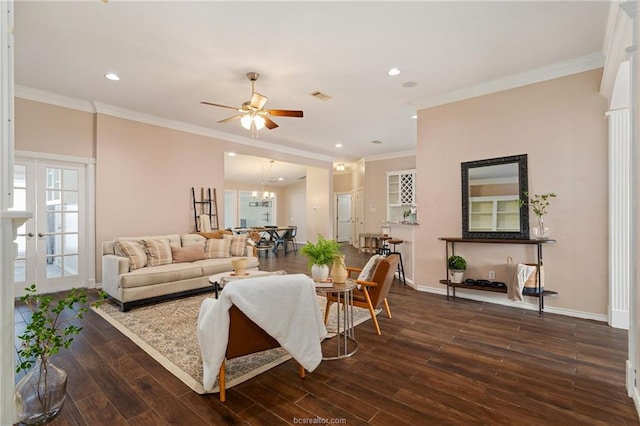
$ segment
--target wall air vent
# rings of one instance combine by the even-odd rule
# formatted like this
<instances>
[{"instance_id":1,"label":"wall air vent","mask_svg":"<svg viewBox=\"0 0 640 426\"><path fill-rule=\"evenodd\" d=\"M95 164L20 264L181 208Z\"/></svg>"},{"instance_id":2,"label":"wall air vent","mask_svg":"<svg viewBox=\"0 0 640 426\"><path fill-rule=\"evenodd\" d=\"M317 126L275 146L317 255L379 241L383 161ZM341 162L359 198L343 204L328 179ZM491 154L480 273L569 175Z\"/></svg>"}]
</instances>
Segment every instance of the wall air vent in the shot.
<instances>
[{"instance_id":1,"label":"wall air vent","mask_svg":"<svg viewBox=\"0 0 640 426\"><path fill-rule=\"evenodd\" d=\"M320 100L325 101L332 99L332 97L326 94L319 91L314 91L316 92L312 92L310 95Z\"/></svg>"}]
</instances>

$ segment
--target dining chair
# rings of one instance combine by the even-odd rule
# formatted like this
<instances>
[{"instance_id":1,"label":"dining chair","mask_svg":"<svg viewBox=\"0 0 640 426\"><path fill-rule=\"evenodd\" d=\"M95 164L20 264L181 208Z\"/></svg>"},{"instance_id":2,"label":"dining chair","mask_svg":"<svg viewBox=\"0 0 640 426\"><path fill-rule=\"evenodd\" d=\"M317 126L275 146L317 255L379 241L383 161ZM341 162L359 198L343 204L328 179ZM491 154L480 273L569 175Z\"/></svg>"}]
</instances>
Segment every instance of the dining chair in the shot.
<instances>
[{"instance_id":1,"label":"dining chair","mask_svg":"<svg viewBox=\"0 0 640 426\"><path fill-rule=\"evenodd\" d=\"M297 226L290 226L291 229L288 234L284 237L283 237L285 241L285 247L290 243L291 243L294 253L298 253L297 252L298 247L296 238L297 230Z\"/></svg>"}]
</instances>

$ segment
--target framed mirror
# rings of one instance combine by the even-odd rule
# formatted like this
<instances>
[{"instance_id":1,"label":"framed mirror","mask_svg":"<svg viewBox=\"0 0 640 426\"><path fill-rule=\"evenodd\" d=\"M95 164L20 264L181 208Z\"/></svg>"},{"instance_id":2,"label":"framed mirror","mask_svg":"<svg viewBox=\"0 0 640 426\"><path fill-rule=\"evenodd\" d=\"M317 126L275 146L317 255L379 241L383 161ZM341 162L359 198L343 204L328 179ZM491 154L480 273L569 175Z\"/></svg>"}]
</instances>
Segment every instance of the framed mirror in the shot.
<instances>
[{"instance_id":1,"label":"framed mirror","mask_svg":"<svg viewBox=\"0 0 640 426\"><path fill-rule=\"evenodd\" d=\"M529 239L529 216L527 206L519 206L519 199L525 199L525 194L528 190L527 154L467 162L461 163L462 185L462 238L492 239Z\"/></svg>"}]
</instances>

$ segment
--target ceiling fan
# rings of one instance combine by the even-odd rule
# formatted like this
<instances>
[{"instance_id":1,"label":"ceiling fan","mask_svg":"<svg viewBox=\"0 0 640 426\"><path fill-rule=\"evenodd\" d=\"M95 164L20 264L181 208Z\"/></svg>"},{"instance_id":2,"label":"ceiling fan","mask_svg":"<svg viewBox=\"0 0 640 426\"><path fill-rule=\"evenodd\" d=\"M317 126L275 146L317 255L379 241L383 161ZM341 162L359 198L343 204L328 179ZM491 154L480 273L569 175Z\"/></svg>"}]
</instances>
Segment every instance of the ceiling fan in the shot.
<instances>
[{"instance_id":1,"label":"ceiling fan","mask_svg":"<svg viewBox=\"0 0 640 426\"><path fill-rule=\"evenodd\" d=\"M277 128L279 126L268 116L303 117L303 111L297 110L267 109L262 109L269 98L255 92L255 82L258 78L259 74L255 72L250 72L245 75L251 81L252 93L251 100L243 103L240 108L203 101L202 100L201 104L226 108L238 111L240 114L218 121L218 123L225 123L236 119L240 119L242 126L247 129L252 131L253 136L257 136L257 131L265 127L269 129Z\"/></svg>"}]
</instances>

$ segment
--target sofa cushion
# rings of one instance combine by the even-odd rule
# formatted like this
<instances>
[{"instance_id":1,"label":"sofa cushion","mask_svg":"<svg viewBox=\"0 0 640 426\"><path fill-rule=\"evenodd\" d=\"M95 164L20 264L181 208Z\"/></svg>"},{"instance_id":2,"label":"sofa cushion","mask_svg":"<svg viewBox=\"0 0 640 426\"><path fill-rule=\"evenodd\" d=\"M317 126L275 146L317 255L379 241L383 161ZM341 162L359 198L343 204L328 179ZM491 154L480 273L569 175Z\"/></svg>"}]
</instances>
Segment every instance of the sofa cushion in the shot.
<instances>
[{"instance_id":1,"label":"sofa cushion","mask_svg":"<svg viewBox=\"0 0 640 426\"><path fill-rule=\"evenodd\" d=\"M172 263L172 252L169 239L144 239L143 242L145 246L148 260L147 264L151 267L163 265Z\"/></svg>"},{"instance_id":2,"label":"sofa cushion","mask_svg":"<svg viewBox=\"0 0 640 426\"><path fill-rule=\"evenodd\" d=\"M200 235L196 234L183 234L179 237L181 237L181 246L183 247L187 247L193 245L201 245L203 249L206 241L206 238Z\"/></svg>"},{"instance_id":3,"label":"sofa cushion","mask_svg":"<svg viewBox=\"0 0 640 426\"><path fill-rule=\"evenodd\" d=\"M171 247L173 263L192 262L197 260L201 260L206 258L203 246L199 244L189 246L185 247Z\"/></svg>"},{"instance_id":4,"label":"sofa cushion","mask_svg":"<svg viewBox=\"0 0 640 426\"><path fill-rule=\"evenodd\" d=\"M212 259L221 258L230 258L230 251L231 241L226 239L207 239L204 250L206 258Z\"/></svg>"},{"instance_id":5,"label":"sofa cushion","mask_svg":"<svg viewBox=\"0 0 640 426\"><path fill-rule=\"evenodd\" d=\"M246 235L223 235L224 239L231 242L230 251L230 256L245 256L246 254L247 242L249 237L245 234Z\"/></svg>"},{"instance_id":6,"label":"sofa cushion","mask_svg":"<svg viewBox=\"0 0 640 426\"><path fill-rule=\"evenodd\" d=\"M144 286L178 281L195 278L202 276L202 267L193 263L175 263L138 269L120 276L120 287L125 288L139 287Z\"/></svg>"},{"instance_id":7,"label":"sofa cushion","mask_svg":"<svg viewBox=\"0 0 640 426\"><path fill-rule=\"evenodd\" d=\"M220 258L216 259L211 259L199 260L192 263L199 266L202 268L202 275L208 276L220 273L227 272L232 272L233 269L231 263L232 258ZM259 266L259 261L257 257L248 257L248 261L246 267L248 269L255 268Z\"/></svg>"},{"instance_id":8,"label":"sofa cushion","mask_svg":"<svg viewBox=\"0 0 640 426\"><path fill-rule=\"evenodd\" d=\"M115 240L115 253L119 256L128 258L130 271L134 271L147 265L147 254L141 242L129 240Z\"/></svg>"}]
</instances>

